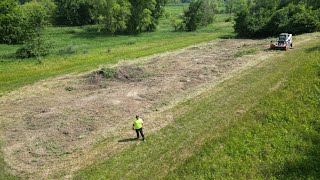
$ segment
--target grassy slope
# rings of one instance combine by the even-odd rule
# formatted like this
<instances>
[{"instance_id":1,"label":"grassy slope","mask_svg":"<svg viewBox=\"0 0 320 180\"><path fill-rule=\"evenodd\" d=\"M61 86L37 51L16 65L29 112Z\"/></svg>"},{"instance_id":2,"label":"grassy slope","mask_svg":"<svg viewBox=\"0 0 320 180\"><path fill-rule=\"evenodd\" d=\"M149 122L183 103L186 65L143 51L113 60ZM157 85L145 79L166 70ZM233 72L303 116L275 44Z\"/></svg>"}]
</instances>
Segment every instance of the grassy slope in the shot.
<instances>
[{"instance_id":1,"label":"grassy slope","mask_svg":"<svg viewBox=\"0 0 320 180\"><path fill-rule=\"evenodd\" d=\"M281 61L293 63L295 67L289 71L278 90L271 93L262 99L258 105L245 114L239 120L239 122L227 130L223 135L208 142L195 154L178 167L178 169L170 174L170 179L191 177L197 179L220 179L225 178L248 179L268 179L273 178L288 179L320 179L320 172L320 106L320 42L315 47L304 51L296 52Z\"/></svg>"},{"instance_id":2,"label":"grassy slope","mask_svg":"<svg viewBox=\"0 0 320 180\"><path fill-rule=\"evenodd\" d=\"M291 119L282 119L287 111L296 104L291 105L295 100L292 92L288 94L280 94L284 91L288 91L292 89L285 89L287 83L295 82L300 87L296 92L306 99L314 100L314 96L307 96L311 90L315 77L312 76L313 71L311 67L319 56L319 51L311 51L297 50L286 52L287 57L268 59L264 64L243 73L237 77L224 82L214 89L196 99L181 104L174 110L178 115L180 111L184 112L177 116L174 122L165 128L152 135L147 136L147 143L132 143L131 147L118 155L101 163L85 169L77 173L74 179L97 179L101 178L118 179L133 179L144 178L148 179L169 178L183 178L188 177L209 178L212 172L217 172L216 176L218 179L229 175L236 178L241 177L269 177L277 173L284 174L290 172L290 168L297 169L294 162L301 162L300 166L304 166L310 157L313 163L307 166L315 168L316 163L314 157L318 154L313 154L314 144L318 141L315 127L319 126L318 114L314 106L308 105L305 101L297 102L301 105L300 114L294 124L290 125ZM261 111L267 113L271 111L278 120L271 119L269 124L264 124L263 120L264 114L258 118L252 117L252 113ZM287 171L271 172L276 169L284 162L293 162L288 165ZM272 102L273 96L285 99L275 99L281 108L280 112L273 108ZM303 130L310 131L313 137L313 141L303 134ZM308 48L319 47L320 44L308 44ZM299 121L304 111L309 117ZM286 125L287 129L277 125L277 121ZM265 140L259 143L259 136L266 136ZM287 154L292 152L296 152L292 158ZM260 161L264 158L269 158L273 159L269 161ZM279 87L279 83L283 83L286 85ZM303 80L296 80L300 75ZM260 158L261 151L265 154ZM310 77L312 82L306 82ZM302 87L309 85L310 89ZM293 134L294 140L289 139ZM275 135L273 143L271 138ZM241 167L244 160L245 166ZM305 146L308 150L302 150ZM225 153L220 156L219 152ZM294 88L296 84L290 85ZM309 118L315 120L310 122ZM291 98L291 102L286 100ZM310 153L307 157L305 153Z\"/></svg>"},{"instance_id":3,"label":"grassy slope","mask_svg":"<svg viewBox=\"0 0 320 180\"><path fill-rule=\"evenodd\" d=\"M173 17L177 17L182 11L185 6L168 6L167 11L170 16L168 19L163 18L160 22L159 28L156 32L144 33L134 36L118 35L112 36L99 33L91 26L87 27L72 27L50 28L46 33L50 37L53 47L52 54L42 59L42 64L38 64L36 59L22 60L18 60L13 57L18 46L0 45L0 95L18 88L25 85L44 79L64 74L82 72L94 69L103 64L109 64L116 63L120 60L127 59L131 59L182 48L197 43L204 42L223 37L231 37L234 35L232 25L233 24L224 22L224 16L219 15L216 19L216 22L208 27L201 29L196 32L173 32L173 27L171 27L169 19Z\"/></svg>"},{"instance_id":4,"label":"grassy slope","mask_svg":"<svg viewBox=\"0 0 320 180\"><path fill-rule=\"evenodd\" d=\"M55 27L49 29L46 33L49 36L53 46L52 54L42 59L43 64L38 64L36 59L18 60L13 57L15 52L20 47L17 45L6 45L0 44L0 96L18 88L22 86L30 84L40 80L64 74L82 72L94 69L103 64L107 64L116 63L120 60L125 59L130 59L154 54L186 47L196 43L204 42L223 37L230 37L234 36L232 24L224 22L225 15L218 15L214 24L192 33L182 32L173 32L173 28L171 27L169 18L161 20L157 32L145 33L135 36L126 36L124 35L112 36L100 34L95 31L90 31L93 27L63 27L59 28ZM170 17L177 17L185 7L181 5L167 6L167 11ZM5 165L1 152L0 155L0 179L10 179L14 177L5 171ZM72 54L67 54L61 53L61 49L68 51L68 47L70 47L69 51L76 51Z\"/></svg>"}]
</instances>

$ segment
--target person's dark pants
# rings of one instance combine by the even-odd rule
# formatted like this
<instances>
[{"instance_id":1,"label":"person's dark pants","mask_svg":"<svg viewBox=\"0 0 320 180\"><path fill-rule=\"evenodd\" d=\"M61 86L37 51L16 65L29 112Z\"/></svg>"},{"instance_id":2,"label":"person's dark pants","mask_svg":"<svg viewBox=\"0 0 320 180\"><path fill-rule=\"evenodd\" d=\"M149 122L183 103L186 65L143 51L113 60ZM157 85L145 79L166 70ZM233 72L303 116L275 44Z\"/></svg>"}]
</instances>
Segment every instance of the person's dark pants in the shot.
<instances>
[{"instance_id":1,"label":"person's dark pants","mask_svg":"<svg viewBox=\"0 0 320 180\"><path fill-rule=\"evenodd\" d=\"M139 131L144 141L144 137L143 130L141 127L140 129L136 129L137 137L138 140L139 138Z\"/></svg>"}]
</instances>

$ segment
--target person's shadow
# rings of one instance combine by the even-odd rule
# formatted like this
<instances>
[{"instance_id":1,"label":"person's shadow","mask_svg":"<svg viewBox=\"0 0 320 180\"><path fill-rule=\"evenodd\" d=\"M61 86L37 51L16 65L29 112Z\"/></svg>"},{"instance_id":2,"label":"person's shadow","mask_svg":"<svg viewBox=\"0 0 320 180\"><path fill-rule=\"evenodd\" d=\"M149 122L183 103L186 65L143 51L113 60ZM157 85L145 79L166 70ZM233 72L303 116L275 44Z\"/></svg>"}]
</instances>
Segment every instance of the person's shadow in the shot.
<instances>
[{"instance_id":1,"label":"person's shadow","mask_svg":"<svg viewBox=\"0 0 320 180\"><path fill-rule=\"evenodd\" d=\"M129 139L124 139L117 141L120 143L128 142L133 141L137 141L137 138L127 138Z\"/></svg>"}]
</instances>

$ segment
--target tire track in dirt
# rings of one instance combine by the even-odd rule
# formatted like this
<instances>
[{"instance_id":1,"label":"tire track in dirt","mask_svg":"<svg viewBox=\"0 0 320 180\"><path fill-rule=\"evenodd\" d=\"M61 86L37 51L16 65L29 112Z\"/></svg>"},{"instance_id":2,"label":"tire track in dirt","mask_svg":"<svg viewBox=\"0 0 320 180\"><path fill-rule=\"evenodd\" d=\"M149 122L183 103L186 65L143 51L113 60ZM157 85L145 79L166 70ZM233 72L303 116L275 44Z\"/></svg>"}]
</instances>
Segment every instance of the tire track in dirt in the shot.
<instances>
[{"instance_id":1,"label":"tire track in dirt","mask_svg":"<svg viewBox=\"0 0 320 180\"><path fill-rule=\"evenodd\" d=\"M111 79L105 79L99 75L90 73L82 75L69 75L39 82L34 85L28 86L0 98L0 108L1 122L5 123L2 135L4 142L3 150L6 163L10 166L13 173L21 177L34 179L51 177L55 174L67 178L75 171L90 164L109 157L135 142L120 143L119 141L135 136L131 130L131 118L136 114L141 114L146 124L145 132L147 135L158 130L176 119L173 114L163 113L185 99L194 97L222 81L235 75L245 69L256 65L279 52L267 51L269 40L220 40L187 48L182 50L139 60L129 63L125 62L115 66L116 72L116 77ZM250 55L240 54L254 48L255 53Z\"/></svg>"}]
</instances>

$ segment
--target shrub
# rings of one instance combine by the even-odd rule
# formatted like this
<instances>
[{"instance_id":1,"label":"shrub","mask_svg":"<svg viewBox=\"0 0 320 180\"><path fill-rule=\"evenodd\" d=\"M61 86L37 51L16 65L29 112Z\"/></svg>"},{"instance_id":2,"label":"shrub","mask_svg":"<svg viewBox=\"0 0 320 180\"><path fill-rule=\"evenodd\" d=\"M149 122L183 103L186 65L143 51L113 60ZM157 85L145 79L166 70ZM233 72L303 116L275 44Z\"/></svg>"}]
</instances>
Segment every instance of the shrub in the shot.
<instances>
[{"instance_id":1,"label":"shrub","mask_svg":"<svg viewBox=\"0 0 320 180\"><path fill-rule=\"evenodd\" d=\"M232 22L233 21L233 17L231 15L229 16L225 19L225 22Z\"/></svg>"},{"instance_id":2,"label":"shrub","mask_svg":"<svg viewBox=\"0 0 320 180\"><path fill-rule=\"evenodd\" d=\"M151 17L151 23L148 25L147 30L148 31L153 31L155 30L157 25L158 25L160 17L163 16L163 15L165 11L164 6L167 4L168 0L155 0L156 2L155 7L151 9L152 14L151 15L152 19ZM166 14L165 17L167 17Z\"/></svg>"},{"instance_id":3,"label":"shrub","mask_svg":"<svg viewBox=\"0 0 320 180\"><path fill-rule=\"evenodd\" d=\"M215 12L214 5L211 1L199 0L195 1L192 1L189 6L187 10L184 13L183 18L183 22L185 25L185 29L188 31L195 31L198 27L205 26L213 22L214 18L214 10Z\"/></svg>"},{"instance_id":4,"label":"shrub","mask_svg":"<svg viewBox=\"0 0 320 180\"><path fill-rule=\"evenodd\" d=\"M37 57L44 56L49 54L50 44L48 43L40 37L40 39L32 39L25 42L23 46L16 51L16 57L24 59L24 58Z\"/></svg>"},{"instance_id":5,"label":"shrub","mask_svg":"<svg viewBox=\"0 0 320 180\"><path fill-rule=\"evenodd\" d=\"M129 1L131 5L130 9L131 13L128 23L127 28L128 26L127 31L128 33L132 33L134 34L149 30L148 27L152 24L153 20L152 14L155 9L156 1L157 0L138 0L140 1L134 0L129 0Z\"/></svg>"},{"instance_id":6,"label":"shrub","mask_svg":"<svg viewBox=\"0 0 320 180\"><path fill-rule=\"evenodd\" d=\"M48 54L50 46L49 45L45 40L43 37L43 31L45 27L49 25L48 19L48 15L45 9L43 9L42 5L35 1L31 1L33 2L25 3L22 7L22 9L24 13L26 18L24 21L22 26L24 31L24 42L23 46L16 51L16 56L19 58L24 58L44 56Z\"/></svg>"},{"instance_id":7,"label":"shrub","mask_svg":"<svg viewBox=\"0 0 320 180\"><path fill-rule=\"evenodd\" d=\"M76 88L69 86L65 87L65 90L68 91L72 91L76 90Z\"/></svg>"},{"instance_id":8,"label":"shrub","mask_svg":"<svg viewBox=\"0 0 320 180\"><path fill-rule=\"evenodd\" d=\"M171 18L173 19L170 19L171 24L174 28L174 31L178 32L179 30L180 32L185 30L185 25L182 20L178 20L175 18Z\"/></svg>"},{"instance_id":9,"label":"shrub","mask_svg":"<svg viewBox=\"0 0 320 180\"><path fill-rule=\"evenodd\" d=\"M250 19L249 18L249 12L247 11L242 11L238 13L235 18L235 23L234 28L236 32L237 32L239 36L250 36L251 32L248 31L248 27Z\"/></svg>"},{"instance_id":10,"label":"shrub","mask_svg":"<svg viewBox=\"0 0 320 180\"><path fill-rule=\"evenodd\" d=\"M59 53L62 54L73 54L77 53L79 49L78 46L72 45L68 45L59 50Z\"/></svg>"},{"instance_id":11,"label":"shrub","mask_svg":"<svg viewBox=\"0 0 320 180\"><path fill-rule=\"evenodd\" d=\"M51 3L52 7L49 8L49 0L34 1L25 3L23 5L19 5L15 0L4 0L0 2L0 35L1 33L0 43L13 44L19 44L29 40L41 34L43 29L48 25L49 18L52 14L51 15L49 11L55 6Z\"/></svg>"},{"instance_id":12,"label":"shrub","mask_svg":"<svg viewBox=\"0 0 320 180\"><path fill-rule=\"evenodd\" d=\"M202 16L201 9L203 5L203 1L201 0L199 1L192 1L189 6L189 7L184 13L184 21L183 21L186 27L186 30L189 31L195 31L198 27L200 23Z\"/></svg>"},{"instance_id":13,"label":"shrub","mask_svg":"<svg viewBox=\"0 0 320 180\"><path fill-rule=\"evenodd\" d=\"M12 44L21 43L23 40L22 35L23 37L22 24L24 16L23 15L20 7L18 3L14 0L1 0L0 3L0 43Z\"/></svg>"},{"instance_id":14,"label":"shrub","mask_svg":"<svg viewBox=\"0 0 320 180\"><path fill-rule=\"evenodd\" d=\"M129 19L131 14L130 9L131 5L130 4L127 0L95 0L91 3L93 4L94 13L93 14L94 18L100 26L99 31L102 30L113 34L114 33L118 33L126 31L128 24Z\"/></svg>"},{"instance_id":15,"label":"shrub","mask_svg":"<svg viewBox=\"0 0 320 180\"><path fill-rule=\"evenodd\" d=\"M104 68L101 69L96 73L101 75L105 78L112 78L114 77L116 73L115 69L109 68L104 67Z\"/></svg>"}]
</instances>

